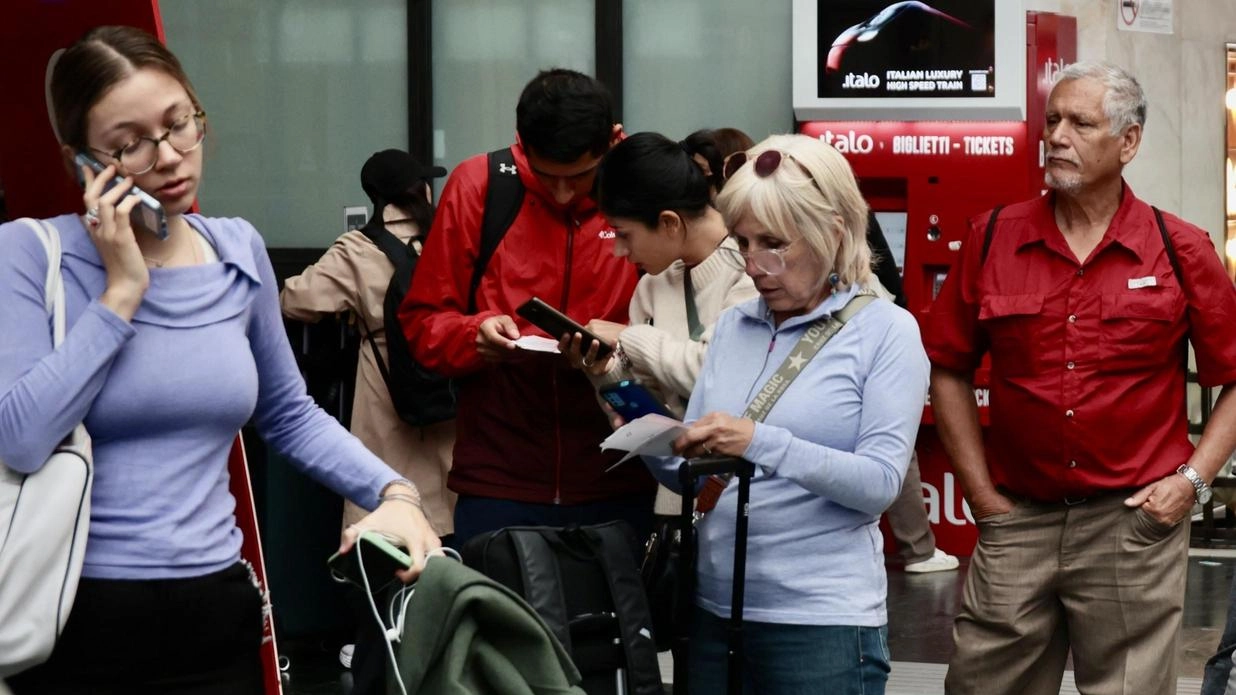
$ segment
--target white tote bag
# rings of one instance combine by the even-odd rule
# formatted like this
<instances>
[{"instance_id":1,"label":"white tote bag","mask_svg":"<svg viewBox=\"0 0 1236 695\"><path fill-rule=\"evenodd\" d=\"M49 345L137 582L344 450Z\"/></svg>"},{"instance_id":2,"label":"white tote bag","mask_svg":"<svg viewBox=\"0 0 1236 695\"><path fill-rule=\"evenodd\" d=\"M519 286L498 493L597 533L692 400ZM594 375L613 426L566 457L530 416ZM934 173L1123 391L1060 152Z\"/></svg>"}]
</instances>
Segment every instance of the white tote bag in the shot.
<instances>
[{"instance_id":1,"label":"white tote bag","mask_svg":"<svg viewBox=\"0 0 1236 695\"><path fill-rule=\"evenodd\" d=\"M15 674L45 661L49 657L70 613L82 568L90 515L90 494L93 472L90 439L80 423L37 472L27 475L13 471L0 461L0 678ZM59 346L65 335L65 302L60 260L60 240L57 230L45 222L23 219L39 236L46 249L49 261L45 297L48 310L53 319L53 344Z\"/></svg>"}]
</instances>

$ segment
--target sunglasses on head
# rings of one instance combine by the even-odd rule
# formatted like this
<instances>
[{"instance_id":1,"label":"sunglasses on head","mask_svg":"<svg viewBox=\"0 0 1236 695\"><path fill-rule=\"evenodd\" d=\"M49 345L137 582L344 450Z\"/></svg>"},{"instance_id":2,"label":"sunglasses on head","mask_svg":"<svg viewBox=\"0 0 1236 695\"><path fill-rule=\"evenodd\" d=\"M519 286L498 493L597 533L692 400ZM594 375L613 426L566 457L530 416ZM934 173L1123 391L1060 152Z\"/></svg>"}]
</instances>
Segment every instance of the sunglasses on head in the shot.
<instances>
[{"instance_id":1,"label":"sunglasses on head","mask_svg":"<svg viewBox=\"0 0 1236 695\"><path fill-rule=\"evenodd\" d=\"M761 153L754 159L753 166L755 174L762 179L772 175L779 167L784 159L788 159L795 162L804 175L809 179L814 187L823 195L823 190L809 170L789 154L771 148ZM735 152L725 159L723 165L724 180L728 181L738 170L748 163L749 159L747 152Z\"/></svg>"},{"instance_id":2,"label":"sunglasses on head","mask_svg":"<svg viewBox=\"0 0 1236 695\"><path fill-rule=\"evenodd\" d=\"M754 168L757 175L762 178L769 176L778 168L783 158L783 154L778 150L766 150L755 158ZM750 160L746 151L739 151L726 157L723 163L723 175L726 180L730 179L737 171Z\"/></svg>"}]
</instances>

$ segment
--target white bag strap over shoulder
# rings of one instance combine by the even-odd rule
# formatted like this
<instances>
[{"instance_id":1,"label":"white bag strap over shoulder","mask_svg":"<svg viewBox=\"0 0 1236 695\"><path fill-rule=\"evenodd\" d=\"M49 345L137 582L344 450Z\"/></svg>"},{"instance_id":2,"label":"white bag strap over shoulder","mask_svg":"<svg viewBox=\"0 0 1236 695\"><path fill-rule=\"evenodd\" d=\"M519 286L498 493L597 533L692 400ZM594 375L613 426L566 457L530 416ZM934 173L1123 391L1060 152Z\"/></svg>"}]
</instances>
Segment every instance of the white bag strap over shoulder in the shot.
<instances>
[{"instance_id":1,"label":"white bag strap over shoulder","mask_svg":"<svg viewBox=\"0 0 1236 695\"><path fill-rule=\"evenodd\" d=\"M65 293L61 271L61 243L58 231L45 221L22 217L20 221L32 229L44 247L48 260L48 266L45 284L45 308L52 317L53 323L53 347L58 347L63 341L66 329Z\"/></svg>"}]
</instances>

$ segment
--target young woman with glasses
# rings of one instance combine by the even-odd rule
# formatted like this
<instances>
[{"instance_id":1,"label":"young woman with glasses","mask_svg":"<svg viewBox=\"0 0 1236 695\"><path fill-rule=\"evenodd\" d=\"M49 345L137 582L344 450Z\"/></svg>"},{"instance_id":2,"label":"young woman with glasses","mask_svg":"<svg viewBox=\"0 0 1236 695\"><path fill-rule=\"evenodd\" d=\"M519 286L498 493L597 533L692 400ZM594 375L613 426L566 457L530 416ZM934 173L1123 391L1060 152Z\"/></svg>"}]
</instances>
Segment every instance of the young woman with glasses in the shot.
<instances>
[{"instance_id":1,"label":"young woman with glasses","mask_svg":"<svg viewBox=\"0 0 1236 695\"><path fill-rule=\"evenodd\" d=\"M35 472L70 428L83 421L93 440L94 472L91 517L83 573L71 614L50 660L10 679L14 693L262 693L262 598L240 558L241 532L237 529L227 473L228 454L236 434L251 417L263 438L304 472L373 512L345 532L341 547L351 548L359 528L388 532L409 548L416 565L401 576L409 581L438 542L420 509L416 489L374 456L308 398L284 332L273 271L261 237L245 220L191 214L203 171L204 109L176 58L151 36L131 27L99 27L54 59L48 101L66 162L84 151L106 166L97 174L83 166L82 210L46 220L61 236L68 327L64 343L53 349L43 297L48 260L36 235L20 222L0 227L0 325L0 462L19 473ZM136 185L158 199L168 216L166 240L131 221Z\"/></svg>"},{"instance_id":2,"label":"young woman with glasses","mask_svg":"<svg viewBox=\"0 0 1236 695\"><path fill-rule=\"evenodd\" d=\"M757 466L750 488L748 553L743 631L745 692L772 695L795 693L882 694L890 667L887 648L886 581L878 519L901 489L926 394L929 369L913 316L889 301L855 297L875 293L866 230L868 210L845 158L819 139L798 135L773 136L731 162L732 171L717 202L759 296L721 315L686 412L688 431L673 444L679 456L725 455L745 458ZM698 576L695 617L689 628L692 693L725 692L727 624L731 595L737 485L724 487L715 506L698 524ZM858 310L812 357L801 339L848 305ZM747 408L776 375L790 384L759 423L746 415ZM675 488L679 457L645 460L662 483Z\"/></svg>"}]
</instances>

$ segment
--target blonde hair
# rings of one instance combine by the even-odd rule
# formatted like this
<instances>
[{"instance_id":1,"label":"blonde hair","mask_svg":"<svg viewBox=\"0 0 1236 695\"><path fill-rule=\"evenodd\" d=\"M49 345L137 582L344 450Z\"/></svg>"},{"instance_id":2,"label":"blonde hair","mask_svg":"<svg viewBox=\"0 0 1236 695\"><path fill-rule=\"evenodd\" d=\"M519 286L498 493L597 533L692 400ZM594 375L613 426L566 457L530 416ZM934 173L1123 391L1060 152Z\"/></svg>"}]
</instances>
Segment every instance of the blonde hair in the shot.
<instances>
[{"instance_id":1,"label":"blonde hair","mask_svg":"<svg viewBox=\"0 0 1236 695\"><path fill-rule=\"evenodd\" d=\"M867 283L872 275L872 259L866 236L869 207L859 191L853 172L846 159L831 146L816 138L804 135L773 135L747 151L747 162L728 179L716 202L728 227L733 228L744 216L754 220L776 237L791 241L801 237L824 268L818 283L823 284L832 272L839 276L838 288ZM782 156L781 162L769 176L759 176L754 169L754 162L763 152L776 149Z\"/></svg>"}]
</instances>

